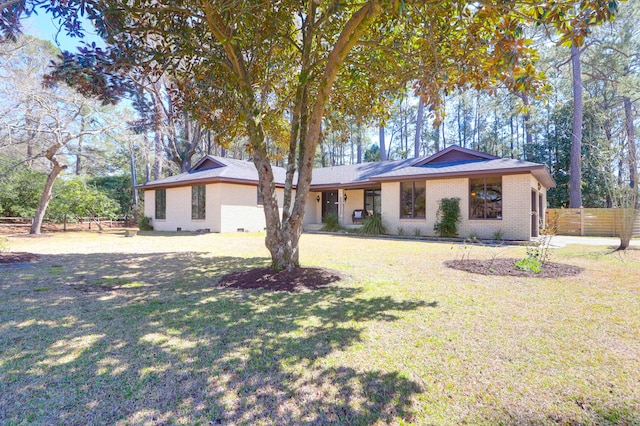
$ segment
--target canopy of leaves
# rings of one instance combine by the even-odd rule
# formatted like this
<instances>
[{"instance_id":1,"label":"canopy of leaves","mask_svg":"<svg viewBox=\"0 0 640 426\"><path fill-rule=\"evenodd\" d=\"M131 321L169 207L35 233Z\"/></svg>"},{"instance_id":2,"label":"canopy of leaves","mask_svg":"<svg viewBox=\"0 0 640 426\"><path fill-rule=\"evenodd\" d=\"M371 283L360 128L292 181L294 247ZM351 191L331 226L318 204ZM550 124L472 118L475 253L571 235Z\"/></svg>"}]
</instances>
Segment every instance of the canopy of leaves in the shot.
<instances>
[{"instance_id":1,"label":"canopy of leaves","mask_svg":"<svg viewBox=\"0 0 640 426\"><path fill-rule=\"evenodd\" d=\"M36 171L26 167L17 167L14 171L7 174L0 178L0 216L5 217L29 217L33 216L38 206L38 203L46 177L46 173ZM11 162L0 159L0 163L5 164Z\"/></svg>"},{"instance_id":2,"label":"canopy of leaves","mask_svg":"<svg viewBox=\"0 0 640 426\"><path fill-rule=\"evenodd\" d=\"M82 178L77 177L73 179L59 182L54 189L54 193L47 212L48 217L55 221L62 221L80 217L103 217L116 218L119 208L118 203L102 192L93 187L88 185Z\"/></svg>"},{"instance_id":3,"label":"canopy of leaves","mask_svg":"<svg viewBox=\"0 0 640 426\"><path fill-rule=\"evenodd\" d=\"M104 176L91 178L87 180L87 186L96 188L96 189L118 204L118 209L117 214L123 217L131 211L133 204L132 196L131 179L130 175L118 175L116 176Z\"/></svg>"},{"instance_id":4,"label":"canopy of leaves","mask_svg":"<svg viewBox=\"0 0 640 426\"><path fill-rule=\"evenodd\" d=\"M248 87L240 80L248 76L260 107L259 118L277 134L284 111L291 107L297 84L307 85L309 97L314 97L322 82L323 66L340 32L362 3L321 1L307 2L180 2L167 0L147 3L97 0L90 3L61 1L53 10L68 15L82 10L94 19L99 33L105 37L111 47L106 51L89 45L77 55L65 54L54 78L75 84L82 93L95 93L107 102L123 95L122 76L134 63L160 75L166 73L176 77L176 98L202 122L247 119L242 100ZM594 0L546 2L532 0L520 2L429 1L385 2L371 0L382 8L369 30L353 49L336 84L332 105L355 117L362 117L365 111L383 115L380 94L409 81L419 81L416 88L431 109L439 111L442 95L459 88L488 88L505 84L513 90L543 94L543 75L534 69L537 55L525 33L526 25L544 24L555 28L561 36L560 42L572 41L580 44L592 25L611 19L617 8L617 1ZM245 75L239 77L234 57L243 63ZM315 37L307 50L303 38L308 34ZM313 33L304 31L309 21L314 24Z\"/></svg>"}]
</instances>

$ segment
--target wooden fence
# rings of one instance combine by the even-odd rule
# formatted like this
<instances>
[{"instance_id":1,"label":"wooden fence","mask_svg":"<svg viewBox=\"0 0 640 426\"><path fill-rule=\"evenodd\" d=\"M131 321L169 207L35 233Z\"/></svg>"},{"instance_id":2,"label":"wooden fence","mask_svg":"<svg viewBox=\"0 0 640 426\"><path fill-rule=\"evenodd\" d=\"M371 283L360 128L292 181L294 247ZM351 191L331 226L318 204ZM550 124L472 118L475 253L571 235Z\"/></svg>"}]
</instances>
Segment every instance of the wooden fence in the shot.
<instances>
[{"instance_id":1,"label":"wooden fence","mask_svg":"<svg viewBox=\"0 0 640 426\"><path fill-rule=\"evenodd\" d=\"M547 209L546 214L546 223L550 224L556 221L557 231L557 235L599 236L605 237L618 236L620 231L620 226L623 221L623 213L622 209L613 208L609 209L605 208L586 208L570 209ZM633 231L633 237L640 237L640 213L636 215Z\"/></svg>"},{"instance_id":2,"label":"wooden fence","mask_svg":"<svg viewBox=\"0 0 640 426\"><path fill-rule=\"evenodd\" d=\"M103 226L111 228L116 227L122 227L129 226L129 222L125 218L113 219L106 217L90 218L92 217L80 217L66 223L73 228L74 224L76 227L84 224L88 225L88 229L92 229L92 225L97 227L94 221L100 221ZM21 227L30 227L33 222L33 217L28 218L22 217L0 217L0 226ZM46 219L42 222L46 224L51 224L51 221Z\"/></svg>"}]
</instances>

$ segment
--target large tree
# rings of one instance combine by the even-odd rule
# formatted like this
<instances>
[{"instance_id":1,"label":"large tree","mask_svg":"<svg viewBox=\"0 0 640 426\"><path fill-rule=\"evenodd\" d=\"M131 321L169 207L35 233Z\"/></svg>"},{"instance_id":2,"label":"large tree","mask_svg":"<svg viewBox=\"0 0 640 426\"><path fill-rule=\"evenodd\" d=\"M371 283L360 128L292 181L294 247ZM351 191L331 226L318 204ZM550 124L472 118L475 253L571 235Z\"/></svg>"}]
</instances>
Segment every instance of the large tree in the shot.
<instances>
[{"instance_id":1,"label":"large tree","mask_svg":"<svg viewBox=\"0 0 640 426\"><path fill-rule=\"evenodd\" d=\"M376 72L369 57L389 62L390 75L400 87L410 81L419 81L418 90L426 106L435 112L437 122L443 94L458 88L488 88L503 82L512 90L539 93L541 76L534 70L536 55L524 35L524 26L529 23L542 23L554 26L569 40L578 40L591 24L608 19L615 11L617 1L585 0L568 0L551 3L533 0L515 2L431 0L410 1L376 0L353 2L317 1L175 1L46 1L68 23L73 11L83 11L92 19L109 47L107 52L91 46L75 57L67 54L55 78L75 83L81 91L98 93L104 99L119 95L118 73L131 64L174 77L182 107L204 124L219 110L243 123L254 163L259 175L267 227L266 243L275 269L292 269L299 265L298 243L317 145L320 141L322 122L334 85L348 59L351 67L361 64L362 73ZM281 145L287 172L282 210L277 206L269 143L273 139ZM286 113L288 120L288 137L271 139L270 134ZM43 0L17 2L28 6Z\"/></svg>"},{"instance_id":2,"label":"large tree","mask_svg":"<svg viewBox=\"0 0 640 426\"><path fill-rule=\"evenodd\" d=\"M37 160L43 163L47 176L34 217L30 234L40 234L42 224L52 193L54 182L62 171L66 169L69 151L64 151L72 144L92 135L100 134L113 127L105 123L98 112L98 106L93 99L84 97L67 87L42 90L41 78L51 60L55 57L52 52L55 48L49 43L28 36L16 43L5 43L0 46L0 54L5 60L0 70L0 99L2 103L0 109L0 147L6 144L10 149L15 162L4 174Z\"/></svg>"}]
</instances>

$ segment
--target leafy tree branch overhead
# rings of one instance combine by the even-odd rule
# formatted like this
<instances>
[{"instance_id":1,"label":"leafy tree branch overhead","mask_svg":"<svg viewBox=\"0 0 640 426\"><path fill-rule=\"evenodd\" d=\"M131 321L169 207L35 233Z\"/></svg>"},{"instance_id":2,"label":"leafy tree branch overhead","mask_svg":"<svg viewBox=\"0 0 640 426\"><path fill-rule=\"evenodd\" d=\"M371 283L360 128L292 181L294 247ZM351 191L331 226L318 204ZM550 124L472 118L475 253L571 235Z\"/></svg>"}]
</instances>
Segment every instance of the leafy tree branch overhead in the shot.
<instances>
[{"instance_id":1,"label":"leafy tree branch overhead","mask_svg":"<svg viewBox=\"0 0 640 426\"><path fill-rule=\"evenodd\" d=\"M175 101L205 126L214 124L220 109L243 124L260 178L267 226L266 243L276 269L292 269L299 264L298 242L316 149L320 139L322 118L330 101L344 95L332 92L334 87L370 90L371 96L357 96L375 105L378 92L413 81L427 108L440 112L442 95L452 90L469 88L484 89L504 85L515 91L537 95L544 93L544 76L535 69L537 55L523 29L528 25L544 24L558 33L560 42L581 43L592 25L614 18L618 2L595 0L547 2L535 1L504 2L500 1L464 2L445 0L412 1L371 0L364 2L300 1L223 1L152 1L132 2L99 0L46 2L38 0L19 2L3 7L2 32L8 38L19 28L19 17L45 4L48 12L61 19L67 32L79 31L73 18L86 13L108 44L106 51L89 45L77 54L67 54L49 79L72 83L83 93L94 93L107 102L122 96L124 76L134 65L156 75L170 75L176 82ZM288 169L282 213L277 204L268 142L273 129L282 129L282 121L288 123L288 136L272 138L280 147ZM366 84L348 84L353 77ZM331 104L336 107L349 104L343 100Z\"/></svg>"}]
</instances>

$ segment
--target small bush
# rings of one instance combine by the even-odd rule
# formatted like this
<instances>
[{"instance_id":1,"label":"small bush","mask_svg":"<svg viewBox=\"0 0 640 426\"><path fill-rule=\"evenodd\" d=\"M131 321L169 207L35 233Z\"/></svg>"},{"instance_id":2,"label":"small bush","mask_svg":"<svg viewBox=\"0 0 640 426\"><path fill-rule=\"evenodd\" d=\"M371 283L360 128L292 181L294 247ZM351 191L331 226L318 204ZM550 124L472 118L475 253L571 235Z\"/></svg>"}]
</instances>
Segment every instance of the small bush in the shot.
<instances>
[{"instance_id":1,"label":"small bush","mask_svg":"<svg viewBox=\"0 0 640 426\"><path fill-rule=\"evenodd\" d=\"M369 216L365 218L363 222L363 226L361 227L360 232L367 235L377 235L386 234L387 232L385 228L380 215L372 215L374 216Z\"/></svg>"},{"instance_id":2,"label":"small bush","mask_svg":"<svg viewBox=\"0 0 640 426\"><path fill-rule=\"evenodd\" d=\"M528 256L516 262L516 268L525 271L530 271L536 273L540 273L542 270L542 264L538 258L534 257Z\"/></svg>"},{"instance_id":3,"label":"small bush","mask_svg":"<svg viewBox=\"0 0 640 426\"><path fill-rule=\"evenodd\" d=\"M398 227L397 230L397 235L402 236L406 233L405 232L403 228L402 227Z\"/></svg>"},{"instance_id":4,"label":"small bush","mask_svg":"<svg viewBox=\"0 0 640 426\"><path fill-rule=\"evenodd\" d=\"M415 228L413 233L414 235L414 236L418 237L422 234L421 233L419 228Z\"/></svg>"},{"instance_id":5,"label":"small bush","mask_svg":"<svg viewBox=\"0 0 640 426\"><path fill-rule=\"evenodd\" d=\"M502 230L500 229L498 229L493 235L493 240L499 241L503 240L504 234Z\"/></svg>"},{"instance_id":6,"label":"small bush","mask_svg":"<svg viewBox=\"0 0 640 426\"><path fill-rule=\"evenodd\" d=\"M138 225L139 229L145 231L149 231L153 230L153 226L151 225L152 219L149 217L145 216L141 217L138 223Z\"/></svg>"},{"instance_id":7,"label":"small bush","mask_svg":"<svg viewBox=\"0 0 640 426\"><path fill-rule=\"evenodd\" d=\"M337 214L328 214L324 216L323 220L324 226L320 229L323 231L331 232L335 232L339 231L343 228L342 227L339 222L339 218Z\"/></svg>"},{"instance_id":8,"label":"small bush","mask_svg":"<svg viewBox=\"0 0 640 426\"><path fill-rule=\"evenodd\" d=\"M434 225L434 229L440 237L455 237L458 235L457 226L461 219L461 213L459 203L461 198L444 198L439 201L439 206L437 214L439 220Z\"/></svg>"}]
</instances>

